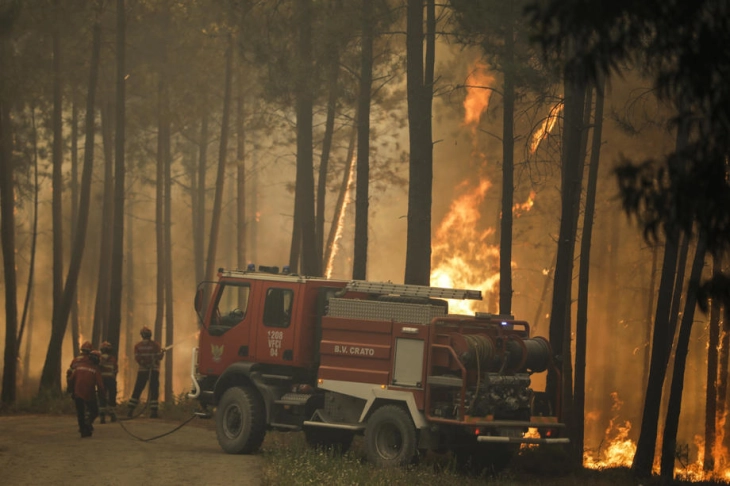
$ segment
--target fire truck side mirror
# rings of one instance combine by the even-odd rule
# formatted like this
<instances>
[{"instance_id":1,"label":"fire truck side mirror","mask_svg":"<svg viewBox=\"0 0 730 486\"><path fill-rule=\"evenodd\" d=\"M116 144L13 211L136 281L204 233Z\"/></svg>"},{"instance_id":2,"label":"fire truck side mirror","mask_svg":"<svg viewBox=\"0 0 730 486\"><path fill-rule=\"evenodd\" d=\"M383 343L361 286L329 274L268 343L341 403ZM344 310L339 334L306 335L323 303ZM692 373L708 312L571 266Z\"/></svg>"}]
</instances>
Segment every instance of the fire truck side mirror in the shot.
<instances>
[{"instance_id":1,"label":"fire truck side mirror","mask_svg":"<svg viewBox=\"0 0 730 486\"><path fill-rule=\"evenodd\" d=\"M200 314L203 306L203 289L199 288L196 293L194 301L194 307L197 313Z\"/></svg>"}]
</instances>

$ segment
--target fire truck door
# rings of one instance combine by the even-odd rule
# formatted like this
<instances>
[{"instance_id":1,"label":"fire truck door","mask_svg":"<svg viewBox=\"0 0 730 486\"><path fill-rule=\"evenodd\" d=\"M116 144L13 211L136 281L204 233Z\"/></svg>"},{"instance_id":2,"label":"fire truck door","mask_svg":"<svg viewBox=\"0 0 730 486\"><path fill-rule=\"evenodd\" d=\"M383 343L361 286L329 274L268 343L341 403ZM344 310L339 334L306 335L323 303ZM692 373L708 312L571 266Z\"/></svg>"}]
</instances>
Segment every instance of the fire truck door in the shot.
<instances>
[{"instance_id":1,"label":"fire truck door","mask_svg":"<svg viewBox=\"0 0 730 486\"><path fill-rule=\"evenodd\" d=\"M276 282L267 287L264 295L263 314L257 342L257 353L258 361L283 364L289 364L293 361L295 330L292 313L295 308L295 294L294 287L285 283Z\"/></svg>"}]
</instances>

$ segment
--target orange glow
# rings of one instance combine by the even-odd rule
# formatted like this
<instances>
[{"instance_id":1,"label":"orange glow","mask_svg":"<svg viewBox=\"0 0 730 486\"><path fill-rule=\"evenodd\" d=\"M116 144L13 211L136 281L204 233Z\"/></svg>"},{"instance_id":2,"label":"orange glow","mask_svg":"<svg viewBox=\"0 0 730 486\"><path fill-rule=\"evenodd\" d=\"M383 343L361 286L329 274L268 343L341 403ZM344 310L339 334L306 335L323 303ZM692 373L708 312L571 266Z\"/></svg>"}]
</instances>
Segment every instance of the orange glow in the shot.
<instances>
[{"instance_id":1,"label":"orange glow","mask_svg":"<svg viewBox=\"0 0 730 486\"><path fill-rule=\"evenodd\" d=\"M499 256L498 248L487 241L494 232L492 228L480 229L479 224L481 217L480 207L491 184L487 179L481 178L477 186L466 189L465 193L452 202L450 209L437 229L432 247L432 262L431 285L440 287L478 289L485 293L492 290L499 279L499 272L491 270ZM449 303L451 313L473 313L476 309L475 305L478 301L462 301L456 300ZM460 187L467 187L469 181L465 181Z\"/></svg>"},{"instance_id":2,"label":"orange glow","mask_svg":"<svg viewBox=\"0 0 730 486\"><path fill-rule=\"evenodd\" d=\"M477 125L488 106L492 91L490 87L495 84L495 78L489 73L485 64L481 62L476 62L466 82L466 86L467 94L464 100L463 105L465 110L464 121L464 125Z\"/></svg>"},{"instance_id":3,"label":"orange glow","mask_svg":"<svg viewBox=\"0 0 730 486\"><path fill-rule=\"evenodd\" d=\"M527 212L534 206L534 202L536 195L535 191L531 191L529 195L527 200L523 203L518 203L514 204L513 209L513 216L518 219L523 213Z\"/></svg>"},{"instance_id":4,"label":"orange glow","mask_svg":"<svg viewBox=\"0 0 730 486\"><path fill-rule=\"evenodd\" d=\"M608 427L605 432L603 443L607 444L604 449L596 451L584 450L583 456L584 467L592 469L600 469L616 467L630 467L636 450L636 443L628 437L632 426L629 421L624 421L623 424L618 423L618 414L623 404L619 398L618 393L614 392L610 394L613 400L612 411L614 415L611 419Z\"/></svg>"},{"instance_id":5,"label":"orange glow","mask_svg":"<svg viewBox=\"0 0 730 486\"><path fill-rule=\"evenodd\" d=\"M530 153L535 153L541 143L551 132L558 120L560 114L563 108L562 102L560 102L551 109L548 115L543 121L539 129L533 132L530 144Z\"/></svg>"},{"instance_id":6,"label":"orange glow","mask_svg":"<svg viewBox=\"0 0 730 486\"><path fill-rule=\"evenodd\" d=\"M332 249L329 260L325 264L325 277L330 279L333 271L334 261L339 248L339 241L341 240L343 232L346 209L351 200L350 196L354 177L354 170L356 164L352 163L349 170L345 195L342 209L338 217L334 240L332 245Z\"/></svg>"}]
</instances>

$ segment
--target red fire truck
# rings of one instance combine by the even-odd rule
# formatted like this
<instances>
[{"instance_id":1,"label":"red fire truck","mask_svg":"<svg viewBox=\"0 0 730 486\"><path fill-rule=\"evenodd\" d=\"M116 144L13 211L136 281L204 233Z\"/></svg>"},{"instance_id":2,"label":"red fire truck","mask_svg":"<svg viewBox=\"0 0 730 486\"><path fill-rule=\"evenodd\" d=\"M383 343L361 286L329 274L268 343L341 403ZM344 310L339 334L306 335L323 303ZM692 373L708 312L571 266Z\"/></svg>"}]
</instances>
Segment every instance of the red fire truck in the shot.
<instances>
[{"instance_id":1,"label":"red fire truck","mask_svg":"<svg viewBox=\"0 0 730 486\"><path fill-rule=\"evenodd\" d=\"M346 450L356 434L363 435L369 461L382 467L409 464L423 451L451 451L462 464L503 462L520 443L567 443L560 420L559 390L554 398L531 388L531 376L555 367L549 342L541 337L530 337L529 323L506 316L477 313L473 315L448 314L448 299L482 299L480 291L361 281L332 280L280 273L276 267L251 267L246 271L220 269L217 281L200 283L195 301L201 324L198 347L194 350L192 368L193 391L188 395L201 403L204 416L215 416L217 437L222 449L229 453L252 453L258 450L267 431L303 431L309 445ZM525 437L531 427L540 433Z\"/></svg>"}]
</instances>

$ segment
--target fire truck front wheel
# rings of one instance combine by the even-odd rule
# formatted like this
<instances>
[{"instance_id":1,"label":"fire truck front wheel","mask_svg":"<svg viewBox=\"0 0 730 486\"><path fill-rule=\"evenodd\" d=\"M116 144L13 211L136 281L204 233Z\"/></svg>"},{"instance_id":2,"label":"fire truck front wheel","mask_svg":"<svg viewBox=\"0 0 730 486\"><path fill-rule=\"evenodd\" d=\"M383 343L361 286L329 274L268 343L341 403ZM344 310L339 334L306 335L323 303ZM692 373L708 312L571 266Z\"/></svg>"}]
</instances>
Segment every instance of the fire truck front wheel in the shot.
<instances>
[{"instance_id":1,"label":"fire truck front wheel","mask_svg":"<svg viewBox=\"0 0 730 486\"><path fill-rule=\"evenodd\" d=\"M395 405L385 405L375 411L366 424L365 436L366 448L368 459L372 464L382 467L395 467L408 465L416 459L417 438L415 426L408 412L402 407Z\"/></svg>"},{"instance_id":2,"label":"fire truck front wheel","mask_svg":"<svg viewBox=\"0 0 730 486\"><path fill-rule=\"evenodd\" d=\"M250 454L256 452L263 442L266 431L266 419L264 405L257 391L250 387L233 387L225 391L216 410L216 433L219 444L224 451L231 454Z\"/></svg>"}]
</instances>

